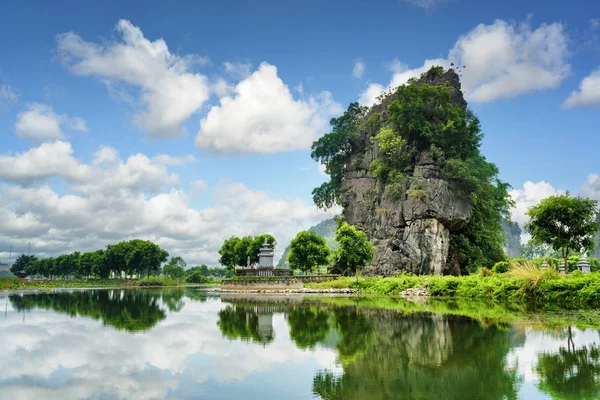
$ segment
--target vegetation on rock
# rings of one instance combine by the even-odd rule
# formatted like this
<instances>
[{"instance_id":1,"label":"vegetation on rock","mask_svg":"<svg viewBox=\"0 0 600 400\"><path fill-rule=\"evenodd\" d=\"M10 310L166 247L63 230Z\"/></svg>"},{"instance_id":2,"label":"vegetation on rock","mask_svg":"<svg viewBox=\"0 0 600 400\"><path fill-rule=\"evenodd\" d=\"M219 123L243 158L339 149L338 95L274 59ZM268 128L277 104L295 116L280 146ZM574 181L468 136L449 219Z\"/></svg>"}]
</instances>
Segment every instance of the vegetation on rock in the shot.
<instances>
[{"instance_id":1,"label":"vegetation on rock","mask_svg":"<svg viewBox=\"0 0 600 400\"><path fill-rule=\"evenodd\" d=\"M498 169L480 153L482 134L479 121L466 106L461 94L457 95L455 88L447 84L436 83L446 72L440 67L434 67L417 80L411 80L383 98L381 103L369 111L353 102L342 116L331 120L332 131L313 143L311 156L323 164L331 179L313 191L313 198L318 207L329 207L340 202L342 184L350 170L359 169L351 165L351 159L360 165L363 157L371 151L370 142L375 146L376 152L365 172L378 180L381 192L387 191L393 200L401 200L410 197L427 197L427 189L418 187L421 177L413 175L416 165L426 159L439 169L442 179L448 182L452 191L470 203L472 212L466 223L449 226L452 240L458 250L459 263L463 271L475 271L480 265L491 265L505 259L503 249L504 235L501 223L503 216L508 216L508 209L511 203L507 191L509 186L498 178Z\"/></svg>"}]
</instances>

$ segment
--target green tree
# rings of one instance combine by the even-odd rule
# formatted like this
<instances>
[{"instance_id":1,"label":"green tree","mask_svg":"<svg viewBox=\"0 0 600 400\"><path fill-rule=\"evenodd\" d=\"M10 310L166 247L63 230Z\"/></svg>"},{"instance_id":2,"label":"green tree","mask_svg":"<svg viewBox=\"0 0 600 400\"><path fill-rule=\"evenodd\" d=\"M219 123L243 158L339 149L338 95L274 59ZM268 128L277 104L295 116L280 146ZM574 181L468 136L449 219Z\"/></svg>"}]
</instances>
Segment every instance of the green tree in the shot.
<instances>
[{"instance_id":1,"label":"green tree","mask_svg":"<svg viewBox=\"0 0 600 400\"><path fill-rule=\"evenodd\" d=\"M233 269L236 265L237 261L236 252L236 245L240 242L240 238L233 236L224 242L221 248L218 252L220 256L219 263L228 269Z\"/></svg>"},{"instance_id":2,"label":"green tree","mask_svg":"<svg viewBox=\"0 0 600 400\"><path fill-rule=\"evenodd\" d=\"M556 251L560 251L564 266L566 266L570 251L588 251L594 248L594 236L600 227L596 221L598 210L598 201L580 197L572 197L567 193L563 195L554 195L542 200L538 205L532 207L527 211L530 221L525 225L525 229L532 235L532 244L548 244Z\"/></svg>"},{"instance_id":3,"label":"green tree","mask_svg":"<svg viewBox=\"0 0 600 400\"><path fill-rule=\"evenodd\" d=\"M250 259L250 263L254 264L259 262L259 256L260 250L264 243L266 239L269 244L274 248L277 244L276 240L274 236L269 234L260 234L255 237L249 245L247 249L247 255Z\"/></svg>"},{"instance_id":4,"label":"green tree","mask_svg":"<svg viewBox=\"0 0 600 400\"><path fill-rule=\"evenodd\" d=\"M242 267L248 267L248 251L252 243L253 239L251 236L245 236L238 241L235 245L234 251L235 253L235 264Z\"/></svg>"},{"instance_id":5,"label":"green tree","mask_svg":"<svg viewBox=\"0 0 600 400\"><path fill-rule=\"evenodd\" d=\"M37 257L34 255L22 254L17 257L15 261L10 268L10 270L14 275L25 273L25 270L28 264L37 260Z\"/></svg>"},{"instance_id":6,"label":"green tree","mask_svg":"<svg viewBox=\"0 0 600 400\"><path fill-rule=\"evenodd\" d=\"M305 272L310 272L316 267L327 265L330 253L330 249L327 245L326 240L311 231L300 231L290 243L290 250L288 256L288 260L292 269L299 269Z\"/></svg>"},{"instance_id":7,"label":"green tree","mask_svg":"<svg viewBox=\"0 0 600 400\"><path fill-rule=\"evenodd\" d=\"M183 279L186 273L185 268L187 265L180 255L175 257L172 257L170 261L163 267L163 273L173 279Z\"/></svg>"},{"instance_id":8,"label":"green tree","mask_svg":"<svg viewBox=\"0 0 600 400\"><path fill-rule=\"evenodd\" d=\"M311 157L325 166L325 171L330 177L330 181L324 183L319 187L314 189L312 193L315 204L321 208L329 208L336 204L338 204L343 177L348 163L350 154L355 150L360 147L361 141L361 137L358 130L359 121L366 115L367 107L362 107L356 102L350 104L348 108L341 117L331 119L330 124L332 128L331 133L325 135L313 143L312 148Z\"/></svg>"},{"instance_id":9,"label":"green tree","mask_svg":"<svg viewBox=\"0 0 600 400\"><path fill-rule=\"evenodd\" d=\"M372 261L374 253L374 246L369 240L366 234L346 222L342 222L336 233L335 240L339 243L339 248L333 253L333 263L338 270L345 271L354 272L358 281L358 272L363 269L366 265Z\"/></svg>"}]
</instances>

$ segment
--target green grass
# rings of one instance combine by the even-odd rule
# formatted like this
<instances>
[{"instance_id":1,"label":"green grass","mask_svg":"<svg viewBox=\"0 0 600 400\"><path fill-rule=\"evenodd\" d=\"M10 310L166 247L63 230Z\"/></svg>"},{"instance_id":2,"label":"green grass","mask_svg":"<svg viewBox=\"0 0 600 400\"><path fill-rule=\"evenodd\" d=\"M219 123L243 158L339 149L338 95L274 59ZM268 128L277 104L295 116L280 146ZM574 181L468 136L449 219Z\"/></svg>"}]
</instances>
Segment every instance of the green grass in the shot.
<instances>
[{"instance_id":1,"label":"green grass","mask_svg":"<svg viewBox=\"0 0 600 400\"><path fill-rule=\"evenodd\" d=\"M484 277L472 275L462 277L444 276L422 276L402 275L397 277L379 278L363 278L356 282L355 278L349 277L340 278L333 281L317 283L306 283L305 287L318 289L341 288L357 288L361 294L371 294L396 295L408 288L419 287L426 288L432 297L476 299L492 300L507 303L526 304L547 309L582 308L600 307L600 273L593 273L585 275L570 275L562 276L542 271L538 274L520 271L515 273L495 274Z\"/></svg>"},{"instance_id":2,"label":"green grass","mask_svg":"<svg viewBox=\"0 0 600 400\"><path fill-rule=\"evenodd\" d=\"M0 290L40 290L60 288L100 288L113 287L160 286L199 286L194 284L189 284L184 281L175 280L168 277L151 277L140 280L112 279L46 279L34 280L20 279L13 277L0 277Z\"/></svg>"}]
</instances>

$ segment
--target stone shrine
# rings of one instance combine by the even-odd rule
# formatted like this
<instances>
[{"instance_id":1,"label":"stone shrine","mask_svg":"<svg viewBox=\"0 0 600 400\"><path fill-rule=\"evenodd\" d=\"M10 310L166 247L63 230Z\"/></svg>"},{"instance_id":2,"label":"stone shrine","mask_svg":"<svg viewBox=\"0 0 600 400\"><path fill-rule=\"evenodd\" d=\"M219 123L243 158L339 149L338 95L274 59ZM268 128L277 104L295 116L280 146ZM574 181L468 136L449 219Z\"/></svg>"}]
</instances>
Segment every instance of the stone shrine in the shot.
<instances>
[{"instance_id":1,"label":"stone shrine","mask_svg":"<svg viewBox=\"0 0 600 400\"><path fill-rule=\"evenodd\" d=\"M274 248L269 244L267 239L265 238L263 245L260 250L259 257L259 268L273 268Z\"/></svg>"},{"instance_id":2,"label":"stone shrine","mask_svg":"<svg viewBox=\"0 0 600 400\"><path fill-rule=\"evenodd\" d=\"M577 265L577 266L584 274L592 272L591 271L591 267L586 255L584 253L578 262Z\"/></svg>"}]
</instances>

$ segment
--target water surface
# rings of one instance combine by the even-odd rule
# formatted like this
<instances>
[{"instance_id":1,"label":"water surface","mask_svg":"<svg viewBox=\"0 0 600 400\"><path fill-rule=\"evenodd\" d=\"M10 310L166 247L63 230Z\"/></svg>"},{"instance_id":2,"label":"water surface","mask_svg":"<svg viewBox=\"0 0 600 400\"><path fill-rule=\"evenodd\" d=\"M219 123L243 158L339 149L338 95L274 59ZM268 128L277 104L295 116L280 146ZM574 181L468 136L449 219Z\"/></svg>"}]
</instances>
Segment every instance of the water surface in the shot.
<instances>
[{"instance_id":1,"label":"water surface","mask_svg":"<svg viewBox=\"0 0 600 400\"><path fill-rule=\"evenodd\" d=\"M543 323L537 318L513 318L517 311L494 308L484 311L470 303L443 302L411 303L401 300L388 301L383 304L354 298L228 295L216 296L195 290L128 289L61 292L0 297L5 314L0 320L0 398L13 399L131 398L142 399L311 399L600 399L600 337L594 314L579 328L566 323L559 315L548 317Z\"/></svg>"}]
</instances>

